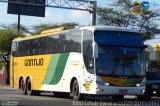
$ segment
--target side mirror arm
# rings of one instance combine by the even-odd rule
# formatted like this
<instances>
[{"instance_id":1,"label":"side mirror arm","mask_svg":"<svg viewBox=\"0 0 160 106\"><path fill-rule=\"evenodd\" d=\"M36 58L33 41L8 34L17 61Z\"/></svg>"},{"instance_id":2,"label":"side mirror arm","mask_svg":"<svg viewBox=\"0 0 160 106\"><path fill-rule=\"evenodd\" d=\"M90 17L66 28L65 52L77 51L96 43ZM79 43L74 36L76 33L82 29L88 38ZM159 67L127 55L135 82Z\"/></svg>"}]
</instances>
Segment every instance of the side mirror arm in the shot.
<instances>
[{"instance_id":1,"label":"side mirror arm","mask_svg":"<svg viewBox=\"0 0 160 106\"><path fill-rule=\"evenodd\" d=\"M93 49L92 54L93 59L94 58L98 58L98 46L96 42L93 42L92 45L92 51Z\"/></svg>"}]
</instances>

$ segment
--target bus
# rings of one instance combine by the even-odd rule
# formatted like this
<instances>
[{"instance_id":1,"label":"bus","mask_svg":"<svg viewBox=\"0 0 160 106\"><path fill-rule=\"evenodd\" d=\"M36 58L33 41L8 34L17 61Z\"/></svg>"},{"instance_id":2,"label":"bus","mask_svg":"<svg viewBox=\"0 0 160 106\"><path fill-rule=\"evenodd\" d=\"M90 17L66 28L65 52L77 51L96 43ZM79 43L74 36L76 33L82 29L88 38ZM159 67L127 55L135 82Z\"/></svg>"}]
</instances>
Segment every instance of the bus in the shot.
<instances>
[{"instance_id":1,"label":"bus","mask_svg":"<svg viewBox=\"0 0 160 106\"><path fill-rule=\"evenodd\" d=\"M61 96L66 97L71 94L74 100L83 100L85 95L95 95L112 96L112 100L122 100L124 97L124 95L133 95L140 96L144 94L145 84L146 76L145 78L146 65L145 46L142 40L141 33L135 30L118 27L104 26L87 26L83 27L78 27L73 29L67 30L56 30L55 32L51 31L46 31L40 35L14 39L12 43L12 47L10 67L10 86L16 88L21 89L23 94L33 95L38 94L42 91L46 91L53 92L55 96Z\"/></svg>"}]
</instances>

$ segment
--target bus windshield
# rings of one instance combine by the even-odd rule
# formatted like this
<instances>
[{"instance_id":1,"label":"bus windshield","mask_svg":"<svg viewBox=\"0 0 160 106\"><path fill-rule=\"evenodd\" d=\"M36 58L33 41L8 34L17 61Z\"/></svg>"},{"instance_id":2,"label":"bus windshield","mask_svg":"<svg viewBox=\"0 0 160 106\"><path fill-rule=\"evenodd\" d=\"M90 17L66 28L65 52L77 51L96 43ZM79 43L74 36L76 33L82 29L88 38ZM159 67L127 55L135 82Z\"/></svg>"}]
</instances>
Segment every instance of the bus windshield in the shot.
<instances>
[{"instance_id":1,"label":"bus windshield","mask_svg":"<svg viewBox=\"0 0 160 106\"><path fill-rule=\"evenodd\" d=\"M145 61L143 49L139 48L121 47L115 47L103 46L99 46L99 55L97 59L96 60L96 66L97 74L103 75L120 76L143 76L145 73Z\"/></svg>"},{"instance_id":2,"label":"bus windshield","mask_svg":"<svg viewBox=\"0 0 160 106\"><path fill-rule=\"evenodd\" d=\"M105 45L120 46L127 46L138 47L142 47L144 46L141 35L140 33L127 32L113 31L95 31L94 34L95 40L97 43L98 44Z\"/></svg>"},{"instance_id":3,"label":"bus windshield","mask_svg":"<svg viewBox=\"0 0 160 106\"><path fill-rule=\"evenodd\" d=\"M99 50L98 52L99 54L97 59L96 60L96 68L97 74L119 76L144 76L145 74L145 61L144 48L143 50L144 45L142 41L141 34L139 33L128 32L116 31L96 31L94 32L95 42L97 42Z\"/></svg>"}]
</instances>

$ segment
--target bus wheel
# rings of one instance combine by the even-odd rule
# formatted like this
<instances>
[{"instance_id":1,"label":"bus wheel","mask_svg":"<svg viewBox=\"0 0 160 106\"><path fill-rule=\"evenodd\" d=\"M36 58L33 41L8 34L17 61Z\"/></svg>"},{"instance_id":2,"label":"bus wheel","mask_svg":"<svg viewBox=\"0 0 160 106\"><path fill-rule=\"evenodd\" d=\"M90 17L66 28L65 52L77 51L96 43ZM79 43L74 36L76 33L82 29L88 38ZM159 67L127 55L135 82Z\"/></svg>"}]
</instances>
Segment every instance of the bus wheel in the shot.
<instances>
[{"instance_id":1,"label":"bus wheel","mask_svg":"<svg viewBox=\"0 0 160 106\"><path fill-rule=\"evenodd\" d=\"M75 101L82 100L84 99L84 95L82 94L80 94L79 89L79 85L77 80L75 80L72 86L72 90L71 90L73 98Z\"/></svg>"},{"instance_id":2,"label":"bus wheel","mask_svg":"<svg viewBox=\"0 0 160 106\"><path fill-rule=\"evenodd\" d=\"M33 94L32 91L31 80L29 78L27 82L27 88L26 86L27 91L26 89L28 95L32 95Z\"/></svg>"},{"instance_id":3,"label":"bus wheel","mask_svg":"<svg viewBox=\"0 0 160 106\"><path fill-rule=\"evenodd\" d=\"M112 100L115 101L120 101L118 100L122 101L124 99L124 95L114 95L116 96L112 96Z\"/></svg>"},{"instance_id":4,"label":"bus wheel","mask_svg":"<svg viewBox=\"0 0 160 106\"><path fill-rule=\"evenodd\" d=\"M28 95L40 95L41 93L41 92L36 90L32 90L31 80L29 79L28 78L27 84L26 91Z\"/></svg>"},{"instance_id":5,"label":"bus wheel","mask_svg":"<svg viewBox=\"0 0 160 106\"><path fill-rule=\"evenodd\" d=\"M20 83L20 90L21 90L23 95L26 95L26 88L25 83L23 78Z\"/></svg>"}]
</instances>

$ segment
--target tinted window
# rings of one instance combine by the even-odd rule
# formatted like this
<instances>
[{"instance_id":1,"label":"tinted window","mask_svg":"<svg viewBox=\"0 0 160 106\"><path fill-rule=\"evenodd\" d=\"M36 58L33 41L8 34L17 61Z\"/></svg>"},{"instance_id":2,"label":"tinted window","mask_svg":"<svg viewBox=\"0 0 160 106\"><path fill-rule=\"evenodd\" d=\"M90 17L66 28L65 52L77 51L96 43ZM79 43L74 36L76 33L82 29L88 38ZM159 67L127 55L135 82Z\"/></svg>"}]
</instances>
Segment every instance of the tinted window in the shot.
<instances>
[{"instance_id":1,"label":"tinted window","mask_svg":"<svg viewBox=\"0 0 160 106\"><path fill-rule=\"evenodd\" d=\"M141 38L141 34L137 33L128 32L112 31L97 31L93 32L95 33L95 41L99 44L110 45L114 45L114 46L118 45L125 46L143 46L143 43Z\"/></svg>"},{"instance_id":2,"label":"tinted window","mask_svg":"<svg viewBox=\"0 0 160 106\"><path fill-rule=\"evenodd\" d=\"M92 57L92 48L93 36L91 32L87 30L83 30L83 56L85 65L87 69L90 73L93 73L94 72L93 68L94 70L94 61Z\"/></svg>"},{"instance_id":3,"label":"tinted window","mask_svg":"<svg viewBox=\"0 0 160 106\"><path fill-rule=\"evenodd\" d=\"M74 52L81 52L81 39L82 31L73 31L71 32L65 33L63 34L55 35L44 37L28 40L20 41L16 43L13 43L14 49L16 48L16 50L13 50L12 53L15 56L28 56L33 55L50 54L57 53Z\"/></svg>"},{"instance_id":4,"label":"tinted window","mask_svg":"<svg viewBox=\"0 0 160 106\"><path fill-rule=\"evenodd\" d=\"M79 31L77 32L72 32L70 35L70 51L75 52L81 52L81 36L82 34L81 33L83 32ZM80 35L80 36L79 37L79 35Z\"/></svg>"}]
</instances>

